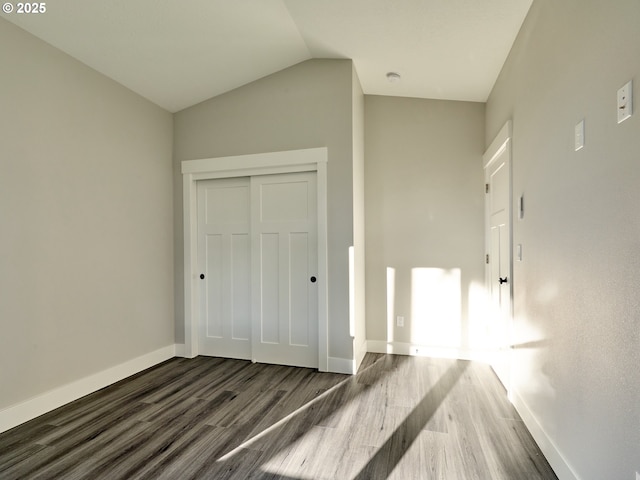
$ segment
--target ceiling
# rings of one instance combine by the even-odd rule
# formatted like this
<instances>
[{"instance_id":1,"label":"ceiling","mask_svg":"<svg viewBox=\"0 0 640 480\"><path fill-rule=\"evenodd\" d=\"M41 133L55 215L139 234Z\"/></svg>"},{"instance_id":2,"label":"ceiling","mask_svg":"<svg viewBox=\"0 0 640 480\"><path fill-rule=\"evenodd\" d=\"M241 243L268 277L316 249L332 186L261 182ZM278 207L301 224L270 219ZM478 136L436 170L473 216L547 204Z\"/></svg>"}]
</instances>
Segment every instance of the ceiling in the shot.
<instances>
[{"instance_id":1,"label":"ceiling","mask_svg":"<svg viewBox=\"0 0 640 480\"><path fill-rule=\"evenodd\" d=\"M40 14L1 14L8 20L171 112L175 112L305 60L313 58L352 58L364 92L370 94L482 102L486 100L533 0L107 0L54 0L46 3L47 12ZM390 83L385 76L390 70L402 76L400 82Z\"/></svg>"}]
</instances>

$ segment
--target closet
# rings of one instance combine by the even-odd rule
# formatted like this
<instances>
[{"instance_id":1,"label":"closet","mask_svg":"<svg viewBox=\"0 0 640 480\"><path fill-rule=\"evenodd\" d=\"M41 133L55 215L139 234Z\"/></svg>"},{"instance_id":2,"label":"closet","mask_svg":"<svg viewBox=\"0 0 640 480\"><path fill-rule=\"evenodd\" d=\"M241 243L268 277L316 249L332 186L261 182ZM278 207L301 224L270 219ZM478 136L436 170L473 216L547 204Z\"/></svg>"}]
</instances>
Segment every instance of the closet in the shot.
<instances>
[{"instance_id":1,"label":"closet","mask_svg":"<svg viewBox=\"0 0 640 480\"><path fill-rule=\"evenodd\" d=\"M317 175L315 171L197 180L196 187L197 235L196 271L197 345L199 354L252 360L258 362L318 368L318 262Z\"/></svg>"}]
</instances>

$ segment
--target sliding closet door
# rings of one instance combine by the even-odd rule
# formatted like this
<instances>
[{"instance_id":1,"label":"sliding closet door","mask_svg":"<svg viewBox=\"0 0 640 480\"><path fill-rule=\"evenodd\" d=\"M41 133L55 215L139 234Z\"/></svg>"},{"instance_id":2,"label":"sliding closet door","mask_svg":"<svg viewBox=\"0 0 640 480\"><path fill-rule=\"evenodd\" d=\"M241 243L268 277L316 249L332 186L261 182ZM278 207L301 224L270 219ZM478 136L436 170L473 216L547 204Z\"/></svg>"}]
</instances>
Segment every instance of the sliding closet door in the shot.
<instances>
[{"instance_id":1,"label":"sliding closet door","mask_svg":"<svg viewBox=\"0 0 640 480\"><path fill-rule=\"evenodd\" d=\"M318 368L317 241L317 196L315 171L243 178L199 181L197 186L199 293L199 354L253 360L259 362Z\"/></svg>"},{"instance_id":2,"label":"sliding closet door","mask_svg":"<svg viewBox=\"0 0 640 480\"><path fill-rule=\"evenodd\" d=\"M252 277L252 304L253 308L252 335L252 357L253 361L318 368L318 361L317 254L317 201L315 172L281 174L251 177L251 187Z\"/></svg>"},{"instance_id":3,"label":"sliding closet door","mask_svg":"<svg viewBox=\"0 0 640 480\"><path fill-rule=\"evenodd\" d=\"M250 182L249 178L198 181L197 188L198 235L198 261L200 281L199 312L199 354L244 359L251 359L251 295Z\"/></svg>"}]
</instances>

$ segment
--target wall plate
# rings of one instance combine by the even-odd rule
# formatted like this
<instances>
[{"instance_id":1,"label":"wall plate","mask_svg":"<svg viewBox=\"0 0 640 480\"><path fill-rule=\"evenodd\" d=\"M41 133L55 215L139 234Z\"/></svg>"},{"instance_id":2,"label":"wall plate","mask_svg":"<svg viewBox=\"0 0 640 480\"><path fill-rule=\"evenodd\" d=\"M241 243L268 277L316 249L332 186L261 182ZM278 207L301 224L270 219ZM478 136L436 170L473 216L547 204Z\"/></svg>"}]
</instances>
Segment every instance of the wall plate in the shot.
<instances>
[{"instance_id":1,"label":"wall plate","mask_svg":"<svg viewBox=\"0 0 640 480\"><path fill-rule=\"evenodd\" d=\"M524 217L524 195L522 195L519 197L518 204L518 217L521 221Z\"/></svg>"},{"instance_id":2,"label":"wall plate","mask_svg":"<svg viewBox=\"0 0 640 480\"><path fill-rule=\"evenodd\" d=\"M584 118L578 123L577 123L575 127L574 140L574 145L575 151L579 151L584 147L585 141L585 135Z\"/></svg>"},{"instance_id":3,"label":"wall plate","mask_svg":"<svg viewBox=\"0 0 640 480\"><path fill-rule=\"evenodd\" d=\"M632 116L632 101L633 97L632 88L632 81L630 81L619 89L617 95L617 122L620 123Z\"/></svg>"}]
</instances>

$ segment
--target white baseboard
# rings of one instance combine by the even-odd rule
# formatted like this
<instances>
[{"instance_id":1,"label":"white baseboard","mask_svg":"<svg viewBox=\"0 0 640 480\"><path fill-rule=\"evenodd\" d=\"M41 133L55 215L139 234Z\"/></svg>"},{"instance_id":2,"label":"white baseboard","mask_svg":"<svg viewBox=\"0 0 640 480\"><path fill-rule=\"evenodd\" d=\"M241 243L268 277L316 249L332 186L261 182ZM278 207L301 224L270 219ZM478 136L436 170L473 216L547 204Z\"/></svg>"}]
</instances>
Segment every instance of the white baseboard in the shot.
<instances>
[{"instance_id":1,"label":"white baseboard","mask_svg":"<svg viewBox=\"0 0 640 480\"><path fill-rule=\"evenodd\" d=\"M357 372L367 352L367 342L365 339L359 346L355 345L354 341L355 372Z\"/></svg>"},{"instance_id":2,"label":"white baseboard","mask_svg":"<svg viewBox=\"0 0 640 480\"><path fill-rule=\"evenodd\" d=\"M469 360L480 361L488 363L494 351L475 350L460 348L434 347L402 342L392 342L372 340L367 340L367 351L374 353L384 353L413 356L420 356L438 358L445 358Z\"/></svg>"},{"instance_id":3,"label":"white baseboard","mask_svg":"<svg viewBox=\"0 0 640 480\"><path fill-rule=\"evenodd\" d=\"M526 403L515 389L510 392L510 397L514 406L528 429L549 463L560 480L578 480L578 476L574 472L564 458L553 442L548 436L531 411Z\"/></svg>"},{"instance_id":4,"label":"white baseboard","mask_svg":"<svg viewBox=\"0 0 640 480\"><path fill-rule=\"evenodd\" d=\"M333 373L350 374L355 374L356 371L355 366L355 360L351 359L332 357L328 357L328 371Z\"/></svg>"},{"instance_id":5,"label":"white baseboard","mask_svg":"<svg viewBox=\"0 0 640 480\"><path fill-rule=\"evenodd\" d=\"M12 428L91 393L176 356L176 345L170 345L151 352L62 386L7 408L0 410L0 433Z\"/></svg>"}]
</instances>

